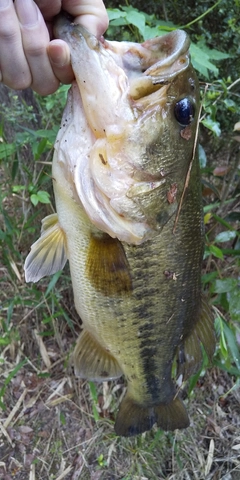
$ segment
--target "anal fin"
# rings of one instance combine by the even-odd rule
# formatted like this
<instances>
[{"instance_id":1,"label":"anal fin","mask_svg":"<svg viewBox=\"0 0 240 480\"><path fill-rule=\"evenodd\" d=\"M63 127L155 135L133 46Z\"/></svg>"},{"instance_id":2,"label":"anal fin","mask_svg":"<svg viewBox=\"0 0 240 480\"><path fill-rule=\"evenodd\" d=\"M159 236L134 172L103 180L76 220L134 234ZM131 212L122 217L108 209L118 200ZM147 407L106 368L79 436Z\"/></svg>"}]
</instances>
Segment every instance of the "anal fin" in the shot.
<instances>
[{"instance_id":1,"label":"anal fin","mask_svg":"<svg viewBox=\"0 0 240 480\"><path fill-rule=\"evenodd\" d=\"M66 240L65 235L58 222L58 216L56 213L45 217L42 221L41 237L32 245L31 250L26 259L24 266L26 282L36 282L45 276L47 276L55 273L63 268L67 260L66 249Z\"/></svg>"},{"instance_id":2,"label":"anal fin","mask_svg":"<svg viewBox=\"0 0 240 480\"><path fill-rule=\"evenodd\" d=\"M189 427L189 419L184 405L180 398L177 397L167 404L160 404L156 406L143 406L136 403L127 393L121 404L115 425L115 431L117 435L126 436L131 436L140 434L151 429L154 424L156 423L158 427L166 431L185 428Z\"/></svg>"},{"instance_id":3,"label":"anal fin","mask_svg":"<svg viewBox=\"0 0 240 480\"><path fill-rule=\"evenodd\" d=\"M122 375L122 371L119 366L116 360L105 348L100 345L90 333L84 330L79 336L73 354L75 375L78 377L101 382L118 378Z\"/></svg>"}]
</instances>

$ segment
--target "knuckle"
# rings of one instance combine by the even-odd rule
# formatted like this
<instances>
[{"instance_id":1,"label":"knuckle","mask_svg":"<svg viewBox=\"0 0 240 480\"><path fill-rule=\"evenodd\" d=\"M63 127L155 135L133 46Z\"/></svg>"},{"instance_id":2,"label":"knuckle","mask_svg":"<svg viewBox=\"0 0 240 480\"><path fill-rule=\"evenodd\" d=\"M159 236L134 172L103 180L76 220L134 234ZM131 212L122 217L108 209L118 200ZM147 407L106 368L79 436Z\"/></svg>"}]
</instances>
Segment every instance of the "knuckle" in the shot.
<instances>
[{"instance_id":1,"label":"knuckle","mask_svg":"<svg viewBox=\"0 0 240 480\"><path fill-rule=\"evenodd\" d=\"M15 43L18 41L19 37L18 32L12 28L7 28L7 26L1 25L0 32L0 41L6 43L4 42L11 43Z\"/></svg>"},{"instance_id":2,"label":"knuckle","mask_svg":"<svg viewBox=\"0 0 240 480\"><path fill-rule=\"evenodd\" d=\"M27 74L25 75L12 75L8 77L4 76L4 73L2 76L2 82L7 86L12 89L17 90L22 90L27 88L31 86L31 80L32 82L31 76Z\"/></svg>"},{"instance_id":3,"label":"knuckle","mask_svg":"<svg viewBox=\"0 0 240 480\"><path fill-rule=\"evenodd\" d=\"M40 45L34 42L33 42L25 45L24 49L25 53L26 56L38 58L41 57L46 54L46 45Z\"/></svg>"}]
</instances>

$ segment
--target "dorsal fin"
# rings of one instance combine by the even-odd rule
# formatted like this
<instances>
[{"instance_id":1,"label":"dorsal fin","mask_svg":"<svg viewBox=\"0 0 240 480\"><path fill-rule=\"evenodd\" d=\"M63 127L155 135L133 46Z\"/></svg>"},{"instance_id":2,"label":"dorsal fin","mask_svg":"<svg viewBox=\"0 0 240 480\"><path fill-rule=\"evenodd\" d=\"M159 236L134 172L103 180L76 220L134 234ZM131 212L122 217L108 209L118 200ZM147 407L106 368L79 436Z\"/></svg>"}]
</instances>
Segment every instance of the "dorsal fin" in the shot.
<instances>
[{"instance_id":1,"label":"dorsal fin","mask_svg":"<svg viewBox=\"0 0 240 480\"><path fill-rule=\"evenodd\" d=\"M211 359L214 353L216 344L213 315L210 307L205 297L202 296L201 301L201 307L198 321L197 321L191 334L185 339L183 343L178 349L177 357L178 365L178 375L182 375L184 380L195 373L201 368L202 360L202 354L201 343L204 348L209 359Z\"/></svg>"}]
</instances>

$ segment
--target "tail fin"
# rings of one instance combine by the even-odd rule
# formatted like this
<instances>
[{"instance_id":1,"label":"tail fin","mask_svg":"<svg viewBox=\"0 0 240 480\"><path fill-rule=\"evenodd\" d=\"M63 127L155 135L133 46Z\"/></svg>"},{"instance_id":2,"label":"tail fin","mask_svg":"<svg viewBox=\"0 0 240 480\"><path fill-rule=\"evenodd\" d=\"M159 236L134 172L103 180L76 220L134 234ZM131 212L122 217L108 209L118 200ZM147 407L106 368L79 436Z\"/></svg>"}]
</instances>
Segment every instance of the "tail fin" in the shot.
<instances>
[{"instance_id":1,"label":"tail fin","mask_svg":"<svg viewBox=\"0 0 240 480\"><path fill-rule=\"evenodd\" d=\"M180 398L176 397L168 404L161 404L157 406L145 407L135 403L127 393L122 402L120 408L115 425L115 431L117 435L126 436L131 436L139 434L151 429L155 422L162 430L172 430L185 428L189 426L189 419L185 407Z\"/></svg>"}]
</instances>

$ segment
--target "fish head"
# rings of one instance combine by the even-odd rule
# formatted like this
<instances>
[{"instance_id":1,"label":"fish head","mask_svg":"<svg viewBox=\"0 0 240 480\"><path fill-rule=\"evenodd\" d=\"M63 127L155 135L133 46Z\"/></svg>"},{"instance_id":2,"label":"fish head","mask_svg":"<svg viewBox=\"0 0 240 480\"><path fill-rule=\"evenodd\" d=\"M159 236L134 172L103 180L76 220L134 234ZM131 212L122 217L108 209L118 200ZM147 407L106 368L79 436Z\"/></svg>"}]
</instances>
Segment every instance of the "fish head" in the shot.
<instances>
[{"instance_id":1,"label":"fish head","mask_svg":"<svg viewBox=\"0 0 240 480\"><path fill-rule=\"evenodd\" d=\"M183 30L176 30L164 36L148 40L141 44L126 42L112 42L103 39L99 40L82 26L70 22L68 18L61 16L55 22L55 36L63 39L69 44L72 64L76 79L75 85L71 94L72 112L76 111L76 105L81 97L81 104L77 115L73 114L71 120L75 125L75 136L79 134L79 148L71 153L71 161L74 165L73 180L79 200L93 225L102 231L127 243L139 244L158 234L176 211L180 200L189 166L193 156L196 137L199 102L199 92L196 74L191 66L189 52L189 38ZM64 149L64 145L70 145L63 134L65 128L69 136L69 123L61 128L61 141L56 144L56 159L59 148ZM77 121L81 117L81 131L77 132ZM84 134L88 138L83 149L81 145ZM77 84L78 96L74 97Z\"/></svg>"}]
</instances>

